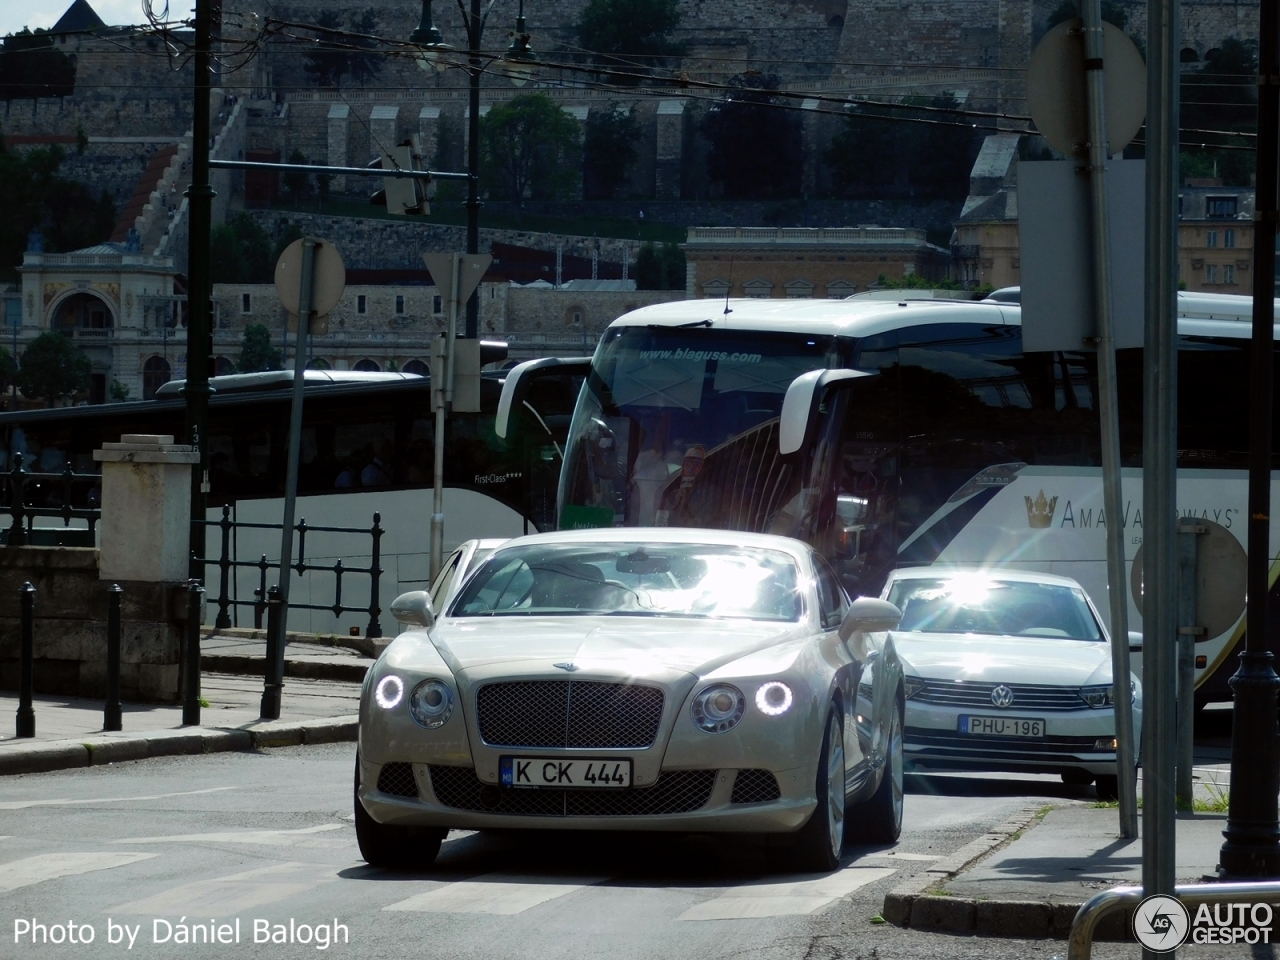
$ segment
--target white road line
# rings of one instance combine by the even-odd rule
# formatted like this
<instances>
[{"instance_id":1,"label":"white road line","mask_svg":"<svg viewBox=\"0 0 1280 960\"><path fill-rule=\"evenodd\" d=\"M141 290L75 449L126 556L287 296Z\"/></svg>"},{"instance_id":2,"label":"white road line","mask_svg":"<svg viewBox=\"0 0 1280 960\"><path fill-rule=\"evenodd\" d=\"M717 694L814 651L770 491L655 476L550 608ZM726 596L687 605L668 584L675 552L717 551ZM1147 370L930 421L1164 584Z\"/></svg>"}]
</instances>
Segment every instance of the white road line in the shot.
<instances>
[{"instance_id":1,"label":"white road line","mask_svg":"<svg viewBox=\"0 0 1280 960\"><path fill-rule=\"evenodd\" d=\"M326 824L293 830L231 831L181 835L127 838L110 841L119 844L185 843L195 842L237 843L276 846L299 845L313 834L343 829L343 824Z\"/></svg>"},{"instance_id":2,"label":"white road line","mask_svg":"<svg viewBox=\"0 0 1280 960\"><path fill-rule=\"evenodd\" d=\"M585 887L603 882L608 877L539 877L493 873L472 880L451 883L384 907L385 911L448 913L474 913L508 915L518 914L538 905L567 895Z\"/></svg>"},{"instance_id":3,"label":"white road line","mask_svg":"<svg viewBox=\"0 0 1280 960\"><path fill-rule=\"evenodd\" d=\"M139 914L157 916L185 915L207 917L223 917L245 912L309 891L322 884L336 880L337 868L323 869L313 863L285 862L219 878L197 881L104 911L108 914Z\"/></svg>"},{"instance_id":4,"label":"white road line","mask_svg":"<svg viewBox=\"0 0 1280 960\"><path fill-rule=\"evenodd\" d=\"M145 801L199 795L235 789L237 788L230 786L207 789L142 796L98 798L67 798L0 802L0 810L16 810L42 806L55 806Z\"/></svg>"},{"instance_id":5,"label":"white road line","mask_svg":"<svg viewBox=\"0 0 1280 960\"><path fill-rule=\"evenodd\" d=\"M68 852L43 854L7 863L0 864L0 893L6 892L48 880L122 866L154 857L159 854L123 852L115 853L91 852Z\"/></svg>"},{"instance_id":6,"label":"white road line","mask_svg":"<svg viewBox=\"0 0 1280 960\"><path fill-rule=\"evenodd\" d=\"M896 873L892 868L849 867L829 875L811 880L786 883L762 883L723 888L721 895L692 907L676 919L683 920L723 920L811 914L861 887Z\"/></svg>"}]
</instances>

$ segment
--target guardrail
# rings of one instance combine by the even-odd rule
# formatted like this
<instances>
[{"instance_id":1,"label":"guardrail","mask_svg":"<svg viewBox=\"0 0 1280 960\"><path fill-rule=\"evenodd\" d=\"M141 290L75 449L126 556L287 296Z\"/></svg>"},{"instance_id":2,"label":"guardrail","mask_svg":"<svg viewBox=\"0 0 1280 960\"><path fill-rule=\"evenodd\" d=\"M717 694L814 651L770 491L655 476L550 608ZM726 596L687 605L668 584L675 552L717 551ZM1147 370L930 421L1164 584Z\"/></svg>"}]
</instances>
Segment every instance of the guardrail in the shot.
<instances>
[{"instance_id":1,"label":"guardrail","mask_svg":"<svg viewBox=\"0 0 1280 960\"><path fill-rule=\"evenodd\" d=\"M1145 898L1142 887L1121 886L1096 894L1082 905L1073 921L1068 942L1067 960L1090 960L1094 933L1099 923L1106 915L1128 907L1135 907ZM1187 907L1197 907L1202 904L1238 903L1250 900L1280 902L1280 881L1192 884L1175 886L1174 895Z\"/></svg>"},{"instance_id":2,"label":"guardrail","mask_svg":"<svg viewBox=\"0 0 1280 960\"><path fill-rule=\"evenodd\" d=\"M382 570L380 563L380 542L384 531L380 523L380 513L374 512L372 526L368 528L320 526L309 525L304 517L294 527L298 537L297 558L290 567L300 575L311 571L332 573L335 577L334 602L330 604L290 602L288 608L331 611L336 616L353 611L367 611L370 617L365 636L373 639L384 636L380 625L379 589ZM239 529L282 530L282 524L238 521L231 519L231 505L223 504L221 520L196 520L207 528L217 528L221 535L220 556L204 558L192 556L195 563L217 566L219 572L218 610L214 626L220 629L231 627L230 609L234 606L253 607L255 629L261 629L263 617L269 606L268 570L280 570L280 561L269 561L265 554L255 561L233 559L231 547L232 532ZM306 538L308 533L361 534L371 537L370 561L368 566L347 566L340 557L333 565L308 564L306 560ZM343 577L350 574L368 575L370 579L369 603L364 606L347 606L342 603ZM231 597L231 573L238 568L256 568L259 572L259 585L252 600L242 600Z\"/></svg>"},{"instance_id":3,"label":"guardrail","mask_svg":"<svg viewBox=\"0 0 1280 960\"><path fill-rule=\"evenodd\" d=\"M4 534L6 546L44 545L94 546L96 526L101 516L100 505L93 502L100 499L100 491L95 498L94 489L100 490L101 478L100 474L81 474L73 472L69 464L62 472L29 472L23 469L24 457L20 452L13 455L13 466L5 477L6 497L0 508L7 508L12 518L10 527ZM35 517L57 517L63 519L64 531L35 530L34 521ZM88 506L78 507L71 505L79 499L75 494L76 485L89 485L82 501ZM84 519L87 523L87 531L70 527L71 519ZM45 500L58 499L58 504L30 502L43 491Z\"/></svg>"}]
</instances>

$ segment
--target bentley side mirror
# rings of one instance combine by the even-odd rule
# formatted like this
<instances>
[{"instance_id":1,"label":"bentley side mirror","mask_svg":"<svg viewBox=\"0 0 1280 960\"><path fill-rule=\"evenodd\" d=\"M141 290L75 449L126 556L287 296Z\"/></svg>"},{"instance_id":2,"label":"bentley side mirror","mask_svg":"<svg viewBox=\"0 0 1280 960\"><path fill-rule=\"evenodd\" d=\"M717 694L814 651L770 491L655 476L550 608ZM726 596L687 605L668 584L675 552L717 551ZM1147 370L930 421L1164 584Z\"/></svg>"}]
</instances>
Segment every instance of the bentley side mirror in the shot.
<instances>
[{"instance_id":1,"label":"bentley side mirror","mask_svg":"<svg viewBox=\"0 0 1280 960\"><path fill-rule=\"evenodd\" d=\"M847 641L857 632L873 633L891 630L897 627L903 615L897 606L887 601L876 598L860 597L852 602L839 628L839 635L842 641Z\"/></svg>"},{"instance_id":2,"label":"bentley side mirror","mask_svg":"<svg viewBox=\"0 0 1280 960\"><path fill-rule=\"evenodd\" d=\"M394 619L401 623L408 625L429 628L434 624L436 618L432 607L429 592L420 590L404 593L397 597L391 604L391 613Z\"/></svg>"}]
</instances>

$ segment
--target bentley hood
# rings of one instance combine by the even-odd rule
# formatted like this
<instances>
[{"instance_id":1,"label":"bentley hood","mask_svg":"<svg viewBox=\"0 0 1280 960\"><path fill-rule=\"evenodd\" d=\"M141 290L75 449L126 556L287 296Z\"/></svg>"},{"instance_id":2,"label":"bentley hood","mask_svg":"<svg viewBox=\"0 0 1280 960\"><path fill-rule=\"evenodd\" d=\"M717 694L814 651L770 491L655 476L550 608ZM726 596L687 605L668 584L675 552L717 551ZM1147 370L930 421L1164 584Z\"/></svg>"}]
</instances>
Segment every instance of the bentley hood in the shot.
<instances>
[{"instance_id":1,"label":"bentley hood","mask_svg":"<svg viewBox=\"0 0 1280 960\"><path fill-rule=\"evenodd\" d=\"M960 634L930 634L894 631L893 638L906 675L930 679L1016 683L1076 685L1110 682L1110 649L1106 642L1025 636L1013 637Z\"/></svg>"}]
</instances>

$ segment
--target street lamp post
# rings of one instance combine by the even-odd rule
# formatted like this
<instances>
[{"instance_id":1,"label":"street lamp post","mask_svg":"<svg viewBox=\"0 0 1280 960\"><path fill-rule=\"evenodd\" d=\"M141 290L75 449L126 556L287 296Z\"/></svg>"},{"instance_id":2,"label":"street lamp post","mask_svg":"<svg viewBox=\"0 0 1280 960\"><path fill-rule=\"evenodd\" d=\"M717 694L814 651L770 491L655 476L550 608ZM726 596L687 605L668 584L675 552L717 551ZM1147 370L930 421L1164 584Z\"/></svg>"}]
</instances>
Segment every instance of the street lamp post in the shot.
<instances>
[{"instance_id":1,"label":"street lamp post","mask_svg":"<svg viewBox=\"0 0 1280 960\"><path fill-rule=\"evenodd\" d=\"M464 21L467 34L467 70L469 78L468 143L467 250L468 255L479 254L479 211L482 204L479 197L479 139L480 80L483 69L480 46L484 23L479 0L470 0L470 10ZM453 51L432 21L431 0L422 0L422 14L419 26L410 35L410 41L422 49L418 63L424 69L444 70L449 64L442 55ZM527 32L522 0L520 0L513 41L503 58L504 72L517 87L528 82L533 70L533 53L529 45L530 36ZM465 338L478 339L479 286L468 299L465 326Z\"/></svg>"}]
</instances>

